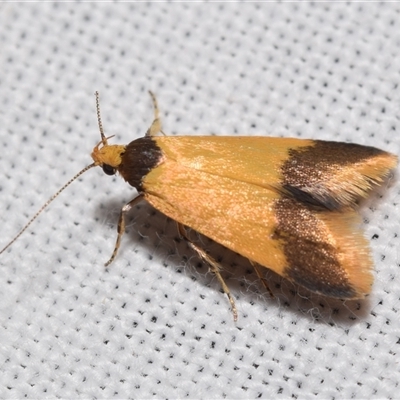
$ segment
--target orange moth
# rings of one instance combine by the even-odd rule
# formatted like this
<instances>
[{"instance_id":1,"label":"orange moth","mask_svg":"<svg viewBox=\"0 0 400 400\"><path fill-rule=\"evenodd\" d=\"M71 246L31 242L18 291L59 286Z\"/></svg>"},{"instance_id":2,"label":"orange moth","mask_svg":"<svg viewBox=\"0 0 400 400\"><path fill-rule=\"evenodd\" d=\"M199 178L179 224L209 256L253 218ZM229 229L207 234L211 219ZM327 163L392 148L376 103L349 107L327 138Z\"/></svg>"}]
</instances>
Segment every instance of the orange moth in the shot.
<instances>
[{"instance_id":1,"label":"orange moth","mask_svg":"<svg viewBox=\"0 0 400 400\"><path fill-rule=\"evenodd\" d=\"M106 174L113 175L118 172L129 184L137 189L138 195L121 209L118 227L118 235L112 256L106 265L110 264L116 256L125 227L125 215L138 201L145 200L158 210L177 222L179 231L199 257L206 261L216 275L229 299L236 321L237 313L234 301L220 273L220 266L213 258L189 239L185 227L191 228L249 259L262 280L262 267L269 268L283 277L316 293L335 298L348 299L362 298L370 292L373 279L371 270L372 262L367 241L358 227L360 218L356 211L359 199L366 198L372 189L382 183L397 163L397 156L373 147L347 143L289 138L258 137L178 136L156 136L162 133L156 98L151 94L155 110L155 118L145 136L125 145L112 145L104 134L100 116L98 94L96 93L97 113L101 139L92 152L93 163L82 170L48 200L19 233L0 253L4 252L28 227L39 214L75 179L94 166L100 166Z\"/></svg>"}]
</instances>

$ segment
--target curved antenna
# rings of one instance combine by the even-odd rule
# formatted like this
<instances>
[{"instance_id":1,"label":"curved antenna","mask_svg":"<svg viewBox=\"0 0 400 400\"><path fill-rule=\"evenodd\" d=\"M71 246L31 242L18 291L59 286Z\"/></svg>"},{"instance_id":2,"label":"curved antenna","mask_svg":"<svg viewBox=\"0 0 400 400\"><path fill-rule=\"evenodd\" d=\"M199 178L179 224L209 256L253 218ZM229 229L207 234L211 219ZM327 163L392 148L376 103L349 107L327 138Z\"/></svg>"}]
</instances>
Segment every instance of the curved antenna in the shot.
<instances>
[{"instance_id":1,"label":"curved antenna","mask_svg":"<svg viewBox=\"0 0 400 400\"><path fill-rule=\"evenodd\" d=\"M79 172L72 178L53 195L47 201L36 213L20 231L0 252L0 255L6 251L28 228L34 221L49 205L53 200L57 197L74 181L78 178L84 173L88 170L98 165L98 163L94 162L83 169ZM95 94L96 98L96 109L98 124L101 136L101 142L103 145L107 145L107 138L105 137L101 120L100 111L99 98L99 94L96 90Z\"/></svg>"},{"instance_id":2,"label":"curved antenna","mask_svg":"<svg viewBox=\"0 0 400 400\"><path fill-rule=\"evenodd\" d=\"M49 199L36 213L29 221L11 241L0 251L0 255L6 251L27 229L32 223L52 201L74 181L78 178L84 173L88 170L96 166L96 165L97 164L93 163L87 166L79 172L72 178L52 196Z\"/></svg>"}]
</instances>

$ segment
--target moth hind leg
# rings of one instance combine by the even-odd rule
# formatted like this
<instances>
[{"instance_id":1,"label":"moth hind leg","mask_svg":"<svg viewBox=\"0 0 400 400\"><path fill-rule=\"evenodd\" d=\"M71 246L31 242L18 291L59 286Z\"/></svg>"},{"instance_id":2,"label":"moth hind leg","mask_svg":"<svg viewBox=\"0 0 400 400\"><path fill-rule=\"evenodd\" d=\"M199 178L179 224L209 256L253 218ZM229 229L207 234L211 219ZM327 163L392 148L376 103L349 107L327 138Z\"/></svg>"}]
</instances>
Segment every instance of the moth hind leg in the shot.
<instances>
[{"instance_id":1,"label":"moth hind leg","mask_svg":"<svg viewBox=\"0 0 400 400\"><path fill-rule=\"evenodd\" d=\"M159 115L159 109L157 100L153 92L149 91L152 100L154 111L154 119L150 127L147 131L145 135L146 136L154 136L161 132L165 137L165 134L162 129L161 121Z\"/></svg>"},{"instance_id":2,"label":"moth hind leg","mask_svg":"<svg viewBox=\"0 0 400 400\"><path fill-rule=\"evenodd\" d=\"M237 321L238 317L237 309L233 297L230 292L229 288L222 277L220 272L221 268L220 264L213 258L210 256L202 249L192 242L188 236L184 226L178 222L177 224L179 233L187 242L190 248L194 250L202 260L209 264L211 270L217 278L224 292L227 296L231 306L233 315L234 321Z\"/></svg>"},{"instance_id":3,"label":"moth hind leg","mask_svg":"<svg viewBox=\"0 0 400 400\"><path fill-rule=\"evenodd\" d=\"M254 269L258 277L261 281L266 290L267 290L272 298L274 298L274 296L269 286L267 281L264 277L259 264L251 260L249 260L250 263Z\"/></svg>"}]
</instances>

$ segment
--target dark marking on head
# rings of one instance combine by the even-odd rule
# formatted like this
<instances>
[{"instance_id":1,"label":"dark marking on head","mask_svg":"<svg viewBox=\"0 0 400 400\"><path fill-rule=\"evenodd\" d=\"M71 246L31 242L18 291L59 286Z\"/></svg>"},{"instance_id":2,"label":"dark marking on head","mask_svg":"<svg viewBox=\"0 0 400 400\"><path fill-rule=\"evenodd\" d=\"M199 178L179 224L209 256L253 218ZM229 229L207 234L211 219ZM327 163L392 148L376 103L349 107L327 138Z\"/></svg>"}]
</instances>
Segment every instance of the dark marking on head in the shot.
<instances>
[{"instance_id":1,"label":"dark marking on head","mask_svg":"<svg viewBox=\"0 0 400 400\"><path fill-rule=\"evenodd\" d=\"M128 144L123 154L121 163L118 167L118 170L121 175L126 181L140 192L142 191L142 179L154 168L159 164L163 154L161 150L152 137L146 136L135 140Z\"/></svg>"},{"instance_id":2,"label":"dark marking on head","mask_svg":"<svg viewBox=\"0 0 400 400\"><path fill-rule=\"evenodd\" d=\"M283 273L286 278L314 292L336 298L355 298L356 290L350 285L346 271L339 261L337 255L337 250L330 242L323 230L316 211L293 199L287 198L281 198L275 205L276 214L278 222L275 234L275 239L279 240L282 244L288 264Z\"/></svg>"}]
</instances>

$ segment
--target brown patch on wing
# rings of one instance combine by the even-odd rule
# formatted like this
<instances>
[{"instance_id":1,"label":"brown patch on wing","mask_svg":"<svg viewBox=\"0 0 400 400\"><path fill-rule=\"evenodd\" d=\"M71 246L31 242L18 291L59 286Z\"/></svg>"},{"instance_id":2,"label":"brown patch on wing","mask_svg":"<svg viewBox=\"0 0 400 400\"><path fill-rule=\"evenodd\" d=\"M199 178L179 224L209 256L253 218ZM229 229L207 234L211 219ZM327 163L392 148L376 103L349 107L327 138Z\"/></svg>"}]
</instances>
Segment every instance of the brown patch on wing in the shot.
<instances>
[{"instance_id":1,"label":"brown patch on wing","mask_svg":"<svg viewBox=\"0 0 400 400\"><path fill-rule=\"evenodd\" d=\"M287 266L283 272L283 276L312 291L331 297L347 299L363 297L369 292L372 283L371 264L367 243L360 231L354 232L354 224L358 222L357 215L353 212L346 213L328 212L319 212L293 199L284 198L277 201L275 208L278 221L275 236L282 244L287 262Z\"/></svg>"},{"instance_id":2,"label":"brown patch on wing","mask_svg":"<svg viewBox=\"0 0 400 400\"><path fill-rule=\"evenodd\" d=\"M366 196L373 186L381 182L397 162L397 157L391 154L375 148L355 144L324 141L315 141L313 145L297 149L293 148L289 150L289 157L281 167L283 179L282 184L283 190L297 200L310 205L322 207L331 210L338 210L344 208L354 208L358 199Z\"/></svg>"}]
</instances>

